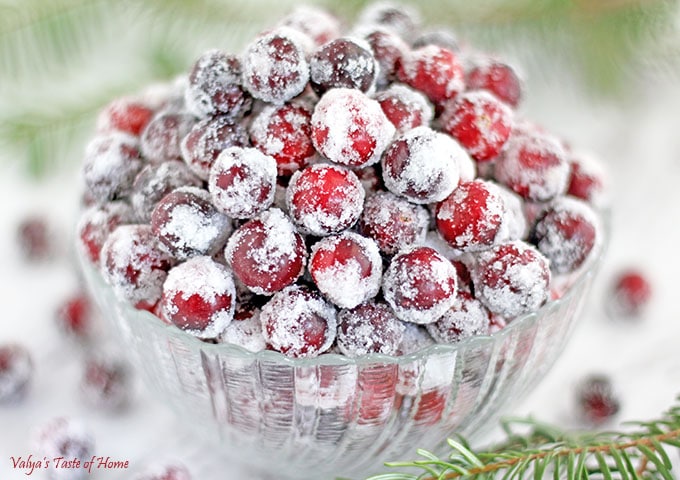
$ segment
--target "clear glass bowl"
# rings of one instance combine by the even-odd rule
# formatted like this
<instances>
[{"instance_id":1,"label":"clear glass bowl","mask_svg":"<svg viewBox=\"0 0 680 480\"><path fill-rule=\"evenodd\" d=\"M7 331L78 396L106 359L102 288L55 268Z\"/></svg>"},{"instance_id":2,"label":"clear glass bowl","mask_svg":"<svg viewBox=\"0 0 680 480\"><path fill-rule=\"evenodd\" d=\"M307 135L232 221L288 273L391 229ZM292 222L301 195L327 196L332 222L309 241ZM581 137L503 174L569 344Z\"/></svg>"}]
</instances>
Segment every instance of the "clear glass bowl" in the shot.
<instances>
[{"instance_id":1,"label":"clear glass bowl","mask_svg":"<svg viewBox=\"0 0 680 480\"><path fill-rule=\"evenodd\" d=\"M473 439L545 376L567 343L601 258L601 254L590 261L559 300L549 302L536 313L513 320L506 328L490 336L474 337L453 345L434 345L417 353L399 357L372 354L357 360L330 353L311 359L291 359L271 350L253 353L234 345L205 343L118 299L96 269L85 258L80 258L83 274L96 302L120 331L122 340L148 386L193 427L207 444L218 443L205 452L275 475L264 478L308 478L363 477L381 469L384 461L411 458L418 447L441 453L446 450L445 440L456 432Z\"/></svg>"}]
</instances>

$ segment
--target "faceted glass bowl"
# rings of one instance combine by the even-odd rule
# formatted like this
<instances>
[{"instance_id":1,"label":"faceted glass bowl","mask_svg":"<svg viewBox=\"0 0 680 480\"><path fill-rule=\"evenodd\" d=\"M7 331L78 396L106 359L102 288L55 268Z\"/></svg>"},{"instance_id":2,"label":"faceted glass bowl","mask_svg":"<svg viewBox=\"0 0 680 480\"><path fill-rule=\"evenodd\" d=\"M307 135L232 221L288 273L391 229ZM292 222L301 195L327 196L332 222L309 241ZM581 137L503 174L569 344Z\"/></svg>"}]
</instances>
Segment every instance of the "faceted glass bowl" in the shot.
<instances>
[{"instance_id":1,"label":"faceted glass bowl","mask_svg":"<svg viewBox=\"0 0 680 480\"><path fill-rule=\"evenodd\" d=\"M279 478L307 478L364 477L383 468L382 462L413 457L416 447L438 452L446 451L445 440L455 433L474 438L531 389L548 372L567 342L601 258L601 254L591 260L560 299L548 302L538 312L513 320L504 329L489 336L473 337L453 345L436 344L416 353L399 357L374 354L355 359L328 353L312 359L292 359L272 351L250 352L234 345L205 343L118 299L97 270L84 258L79 258L87 284L99 307L115 326L146 384L211 446L205 454L238 462Z\"/></svg>"}]
</instances>

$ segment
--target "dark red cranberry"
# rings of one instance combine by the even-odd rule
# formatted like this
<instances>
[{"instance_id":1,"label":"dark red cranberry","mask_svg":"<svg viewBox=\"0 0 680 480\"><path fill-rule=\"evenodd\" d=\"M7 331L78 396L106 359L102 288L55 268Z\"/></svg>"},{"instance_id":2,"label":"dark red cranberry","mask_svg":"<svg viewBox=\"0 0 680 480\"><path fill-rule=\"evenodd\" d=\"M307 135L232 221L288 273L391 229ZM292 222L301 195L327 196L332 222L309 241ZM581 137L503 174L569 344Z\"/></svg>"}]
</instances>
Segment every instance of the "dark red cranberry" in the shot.
<instances>
[{"instance_id":1,"label":"dark red cranberry","mask_svg":"<svg viewBox=\"0 0 680 480\"><path fill-rule=\"evenodd\" d=\"M379 170L379 165L375 165L356 170L353 171L363 186L366 196L367 197L375 193L380 192L385 190L381 174Z\"/></svg>"},{"instance_id":2,"label":"dark red cranberry","mask_svg":"<svg viewBox=\"0 0 680 480\"><path fill-rule=\"evenodd\" d=\"M0 344L0 404L11 403L21 401L27 393L33 376L33 363L31 355L27 349L21 345L13 343Z\"/></svg>"},{"instance_id":3,"label":"dark red cranberry","mask_svg":"<svg viewBox=\"0 0 680 480\"><path fill-rule=\"evenodd\" d=\"M100 253L103 246L110 233L117 227L122 224L132 223L135 219L132 209L127 203L120 201L114 201L98 206L93 206L84 211L80 217L77 228L80 245L82 250L88 258L93 264L99 265Z\"/></svg>"},{"instance_id":4,"label":"dark red cranberry","mask_svg":"<svg viewBox=\"0 0 680 480\"><path fill-rule=\"evenodd\" d=\"M412 51L404 56L398 70L399 80L422 92L435 104L440 104L446 100L453 98L464 89L464 70L457 56L454 52L435 45L429 45Z\"/></svg>"},{"instance_id":5,"label":"dark red cranberry","mask_svg":"<svg viewBox=\"0 0 680 480\"><path fill-rule=\"evenodd\" d=\"M176 463L170 464L162 464L149 466L141 473L135 476L133 480L192 480L192 477L189 471L184 465Z\"/></svg>"},{"instance_id":6,"label":"dark red cranberry","mask_svg":"<svg viewBox=\"0 0 680 480\"><path fill-rule=\"evenodd\" d=\"M652 297L652 286L646 275L642 272L635 268L629 268L620 272L614 277L614 281L610 288L610 292L607 306L610 314L616 318L639 318L646 310Z\"/></svg>"},{"instance_id":7,"label":"dark red cranberry","mask_svg":"<svg viewBox=\"0 0 680 480\"><path fill-rule=\"evenodd\" d=\"M296 8L282 20L281 25L286 26L303 33L308 36L314 41L316 45L322 45L338 37L341 29L340 20L334 15L322 8L312 5L302 5L294 7Z\"/></svg>"},{"instance_id":8,"label":"dark red cranberry","mask_svg":"<svg viewBox=\"0 0 680 480\"><path fill-rule=\"evenodd\" d=\"M469 337L479 335L487 335L489 332L489 313L479 300L475 299L470 292L463 290L459 290L454 303L451 308L444 313L436 322L426 325L426 327L431 336L439 343L456 343Z\"/></svg>"},{"instance_id":9,"label":"dark red cranberry","mask_svg":"<svg viewBox=\"0 0 680 480\"><path fill-rule=\"evenodd\" d=\"M428 126L433 119L434 111L431 105L424 95L404 85L395 84L376 95L376 99L380 104L383 111L389 120L395 127L398 134L402 134L418 126Z\"/></svg>"},{"instance_id":10,"label":"dark red cranberry","mask_svg":"<svg viewBox=\"0 0 680 480\"><path fill-rule=\"evenodd\" d=\"M342 310L338 315L337 345L342 353L351 357L356 357L372 353L380 353L388 355L396 355L403 340L405 328L404 323L398 319L386 304L369 301L349 310Z\"/></svg>"},{"instance_id":11,"label":"dark red cranberry","mask_svg":"<svg viewBox=\"0 0 680 480\"><path fill-rule=\"evenodd\" d=\"M83 340L89 339L93 332L94 313L90 298L85 291L79 290L68 298L61 304L56 313L56 320L59 330L68 336Z\"/></svg>"},{"instance_id":12,"label":"dark red cranberry","mask_svg":"<svg viewBox=\"0 0 680 480\"><path fill-rule=\"evenodd\" d=\"M513 107L517 107L521 99L522 93L522 87L520 79L512 67L504 63L497 61L488 61L476 66L469 71L466 77L467 89L482 89L488 91L493 94L502 101Z\"/></svg>"},{"instance_id":13,"label":"dark red cranberry","mask_svg":"<svg viewBox=\"0 0 680 480\"><path fill-rule=\"evenodd\" d=\"M571 171L567 190L567 194L583 200L596 207L605 207L608 201L607 182L606 173L600 164L593 158L586 154L575 154L571 153L568 160L571 167Z\"/></svg>"},{"instance_id":14,"label":"dark red cranberry","mask_svg":"<svg viewBox=\"0 0 680 480\"><path fill-rule=\"evenodd\" d=\"M195 120L191 115L180 113L167 112L158 115L152 119L143 131L140 141L141 150L143 157L151 163L156 164L170 160L182 160L182 152L180 146L182 139L187 135L194 125Z\"/></svg>"},{"instance_id":15,"label":"dark red cranberry","mask_svg":"<svg viewBox=\"0 0 680 480\"><path fill-rule=\"evenodd\" d=\"M597 426L601 425L612 419L620 411L620 403L614 391L611 381L607 376L601 375L590 375L582 381L577 390L577 404L580 417L590 424Z\"/></svg>"},{"instance_id":16,"label":"dark red cranberry","mask_svg":"<svg viewBox=\"0 0 680 480\"><path fill-rule=\"evenodd\" d=\"M140 101L130 98L121 98L113 101L104 108L99 115L97 121L97 129L100 133L116 131L129 134L135 136L139 136L153 116L154 112L152 108Z\"/></svg>"},{"instance_id":17,"label":"dark red cranberry","mask_svg":"<svg viewBox=\"0 0 680 480\"><path fill-rule=\"evenodd\" d=\"M369 26L365 33L361 35L368 43L379 66L376 78L376 83L378 87L385 87L395 79L399 62L409 49L408 45L396 34L386 28L377 26Z\"/></svg>"},{"instance_id":18,"label":"dark red cranberry","mask_svg":"<svg viewBox=\"0 0 680 480\"><path fill-rule=\"evenodd\" d=\"M319 97L332 88L348 88L357 89L363 92L369 91L375 84L378 66L369 45L361 45L356 41L346 38L338 38L325 44L316 51L310 60L310 84Z\"/></svg>"},{"instance_id":19,"label":"dark red cranberry","mask_svg":"<svg viewBox=\"0 0 680 480\"><path fill-rule=\"evenodd\" d=\"M124 408L130 399L131 387L131 379L129 369L125 363L109 354L89 355L85 360L85 368L80 384L80 389L84 399L90 406L107 410L118 410Z\"/></svg>"},{"instance_id":20,"label":"dark red cranberry","mask_svg":"<svg viewBox=\"0 0 680 480\"><path fill-rule=\"evenodd\" d=\"M47 226L46 220L40 216L32 216L22 220L19 224L17 230L17 242L20 249L26 259L30 261L38 261L48 259L53 253L53 245L50 239L51 236Z\"/></svg>"},{"instance_id":21,"label":"dark red cranberry","mask_svg":"<svg viewBox=\"0 0 680 480\"><path fill-rule=\"evenodd\" d=\"M376 25L386 28L405 39L409 39L417 29L420 22L418 12L411 8L405 5L386 2L375 2L367 5L360 14L358 22L361 25Z\"/></svg>"}]
</instances>

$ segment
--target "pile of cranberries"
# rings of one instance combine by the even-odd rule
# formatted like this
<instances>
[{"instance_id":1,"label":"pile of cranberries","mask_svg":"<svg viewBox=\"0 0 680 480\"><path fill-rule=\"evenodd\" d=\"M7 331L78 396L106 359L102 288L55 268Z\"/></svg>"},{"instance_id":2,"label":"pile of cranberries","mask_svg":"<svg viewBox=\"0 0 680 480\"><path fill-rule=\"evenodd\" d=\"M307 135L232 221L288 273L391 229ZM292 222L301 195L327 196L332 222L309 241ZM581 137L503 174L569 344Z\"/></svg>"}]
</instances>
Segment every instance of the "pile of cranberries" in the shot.
<instances>
[{"instance_id":1,"label":"pile of cranberries","mask_svg":"<svg viewBox=\"0 0 680 480\"><path fill-rule=\"evenodd\" d=\"M85 210L78 226L82 254L98 267L118 297L205 341L236 343L249 350L271 349L291 357L312 357L331 351L353 357L377 352L396 356L435 342L454 343L473 335L487 335L563 294L570 280L582 272L602 242L598 209L605 195L602 171L559 138L526 119L518 109L525 92L515 69L504 61L457 44L452 32L421 32L418 19L400 7L380 4L368 6L351 29L330 13L313 7L298 8L251 42L238 54L207 50L177 82L113 101L100 114L96 135L87 147L84 160Z\"/></svg>"}]
</instances>

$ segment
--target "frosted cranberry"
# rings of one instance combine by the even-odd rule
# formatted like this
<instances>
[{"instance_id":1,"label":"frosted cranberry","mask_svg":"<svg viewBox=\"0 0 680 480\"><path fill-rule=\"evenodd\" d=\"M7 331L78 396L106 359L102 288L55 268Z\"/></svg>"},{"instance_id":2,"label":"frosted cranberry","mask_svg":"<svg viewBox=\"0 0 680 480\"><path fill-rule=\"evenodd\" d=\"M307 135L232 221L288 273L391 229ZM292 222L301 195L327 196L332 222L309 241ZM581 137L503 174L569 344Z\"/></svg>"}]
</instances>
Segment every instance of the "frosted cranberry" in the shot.
<instances>
[{"instance_id":1,"label":"frosted cranberry","mask_svg":"<svg viewBox=\"0 0 680 480\"><path fill-rule=\"evenodd\" d=\"M302 237L288 218L281 210L273 208L264 212L240 226L228 240L225 251L225 257L235 276L250 290L259 295L270 295L293 283L302 274L306 260L306 248Z\"/></svg>"},{"instance_id":2,"label":"frosted cranberry","mask_svg":"<svg viewBox=\"0 0 680 480\"><path fill-rule=\"evenodd\" d=\"M453 248L462 252L479 251L487 248L507 238L507 229L503 228L506 213L503 199L496 185L482 180L461 183L447 198L437 205L435 217L437 229L442 236Z\"/></svg>"},{"instance_id":3,"label":"frosted cranberry","mask_svg":"<svg viewBox=\"0 0 680 480\"><path fill-rule=\"evenodd\" d=\"M422 324L432 323L444 314L454 303L456 296L456 271L452 264L435 250L428 247L412 247L398 253L392 260L383 277L383 292L385 299L401 320Z\"/></svg>"},{"instance_id":4,"label":"frosted cranberry","mask_svg":"<svg viewBox=\"0 0 680 480\"><path fill-rule=\"evenodd\" d=\"M124 362L107 353L91 355L86 358L84 372L80 382L80 390L85 402L94 407L107 410L119 410L126 406L129 400L131 391L131 379L128 367Z\"/></svg>"},{"instance_id":5,"label":"frosted cranberry","mask_svg":"<svg viewBox=\"0 0 680 480\"><path fill-rule=\"evenodd\" d=\"M12 343L0 344L0 404L17 402L23 399L27 393L33 376L33 363L31 355L27 349L21 345Z\"/></svg>"},{"instance_id":6,"label":"frosted cranberry","mask_svg":"<svg viewBox=\"0 0 680 480\"><path fill-rule=\"evenodd\" d=\"M456 343L469 337L488 334L489 328L489 313L479 300L475 299L471 293L463 290L459 290L456 297L456 300L451 308L444 313L436 322L426 325L426 327L431 336L439 343Z\"/></svg>"},{"instance_id":7,"label":"frosted cranberry","mask_svg":"<svg viewBox=\"0 0 680 480\"><path fill-rule=\"evenodd\" d=\"M260 37L248 46L243 57L243 81L246 88L254 97L264 101L279 104L291 99L303 91L309 79L309 69L302 43L298 39L295 31L281 28L276 31Z\"/></svg>"},{"instance_id":8,"label":"frosted cranberry","mask_svg":"<svg viewBox=\"0 0 680 480\"><path fill-rule=\"evenodd\" d=\"M229 117L220 116L202 121L196 124L181 142L182 157L186 163L197 176L203 180L207 180L213 163L220 153L230 147L236 146L243 147L248 146L248 138L246 130L242 125L233 123Z\"/></svg>"},{"instance_id":9,"label":"frosted cranberry","mask_svg":"<svg viewBox=\"0 0 680 480\"><path fill-rule=\"evenodd\" d=\"M446 49L453 52L458 52L460 49L459 42L457 36L453 31L446 29L438 29L421 33L412 43L412 48L421 48L430 45L435 45Z\"/></svg>"},{"instance_id":10,"label":"frosted cranberry","mask_svg":"<svg viewBox=\"0 0 680 480\"><path fill-rule=\"evenodd\" d=\"M185 102L188 110L198 117L224 115L237 120L250 110L252 103L252 97L242 88L241 75L241 64L238 58L218 50L211 50L202 54L191 68L185 93Z\"/></svg>"},{"instance_id":11,"label":"frosted cranberry","mask_svg":"<svg viewBox=\"0 0 680 480\"><path fill-rule=\"evenodd\" d=\"M413 128L420 126L428 126L433 119L434 115L434 111L431 105L425 97L420 93L404 85L394 84L387 89L377 94L376 98L389 121L395 126L397 133L402 134Z\"/></svg>"},{"instance_id":12,"label":"frosted cranberry","mask_svg":"<svg viewBox=\"0 0 680 480\"><path fill-rule=\"evenodd\" d=\"M82 340L86 340L92 335L94 316L93 307L89 297L85 291L79 291L68 297L58 308L55 316L59 330L69 336Z\"/></svg>"},{"instance_id":13,"label":"frosted cranberry","mask_svg":"<svg viewBox=\"0 0 680 480\"><path fill-rule=\"evenodd\" d=\"M235 310L233 319L218 338L221 343L228 343L237 345L251 352L258 352L266 349L266 343L262 331L262 325L260 319L260 309L253 302L237 303Z\"/></svg>"},{"instance_id":14,"label":"frosted cranberry","mask_svg":"<svg viewBox=\"0 0 680 480\"><path fill-rule=\"evenodd\" d=\"M135 476L133 480L192 480L192 477L189 471L184 465L173 463L174 464L152 465L151 467L147 467L143 472Z\"/></svg>"},{"instance_id":15,"label":"frosted cranberry","mask_svg":"<svg viewBox=\"0 0 680 480\"><path fill-rule=\"evenodd\" d=\"M550 274L549 261L533 247L521 241L514 241L493 247L477 254L471 272L476 297L492 312L510 319L535 311L548 299L549 286L551 278Z\"/></svg>"},{"instance_id":16,"label":"frosted cranberry","mask_svg":"<svg viewBox=\"0 0 680 480\"><path fill-rule=\"evenodd\" d=\"M130 196L130 201L137 219L146 223L150 222L152 212L157 203L166 195L175 189L186 186L200 187L202 182L188 167L183 161L171 160L157 165L146 165L139 173L135 179Z\"/></svg>"},{"instance_id":17,"label":"frosted cranberry","mask_svg":"<svg viewBox=\"0 0 680 480\"><path fill-rule=\"evenodd\" d=\"M440 422L443 413L446 407L448 398L447 389L433 389L423 392L415 396L399 396L396 407L403 412L413 412L406 415L412 416L414 422L419 425L434 425Z\"/></svg>"},{"instance_id":18,"label":"frosted cranberry","mask_svg":"<svg viewBox=\"0 0 680 480\"><path fill-rule=\"evenodd\" d=\"M369 301L349 310L342 310L338 315L337 345L342 353L351 357L356 357L372 353L380 353L388 355L396 354L403 340L403 335L405 328L404 323L400 321L386 304Z\"/></svg>"},{"instance_id":19,"label":"frosted cranberry","mask_svg":"<svg viewBox=\"0 0 680 480\"><path fill-rule=\"evenodd\" d=\"M468 292L472 292L472 280L469 268L467 266L463 261L451 259L450 260L456 271L457 275L457 284L459 292L464 291Z\"/></svg>"},{"instance_id":20,"label":"frosted cranberry","mask_svg":"<svg viewBox=\"0 0 680 480\"><path fill-rule=\"evenodd\" d=\"M378 192L385 190L381 174L379 170L379 165L375 165L353 171L363 186L366 197Z\"/></svg>"},{"instance_id":21,"label":"frosted cranberry","mask_svg":"<svg viewBox=\"0 0 680 480\"><path fill-rule=\"evenodd\" d=\"M337 322L335 309L329 304L317 293L305 286L292 285L276 293L262 308L260 316L263 327L263 333L267 342L273 349L291 357L314 357L328 350L335 339Z\"/></svg>"},{"instance_id":22,"label":"frosted cranberry","mask_svg":"<svg viewBox=\"0 0 680 480\"><path fill-rule=\"evenodd\" d=\"M258 148L264 153L273 157L277 162L278 175L286 176L291 175L296 171L307 166L316 152L311 139L311 109L300 103L288 103L281 106L267 106L254 119L250 128L250 135L253 145Z\"/></svg>"},{"instance_id":23,"label":"frosted cranberry","mask_svg":"<svg viewBox=\"0 0 680 480\"><path fill-rule=\"evenodd\" d=\"M308 268L314 282L321 293L336 305L342 308L353 308L376 295L380 288L380 282L382 274L382 261L378 247L374 241L353 232L344 232L338 235L323 238L312 247Z\"/></svg>"},{"instance_id":24,"label":"frosted cranberry","mask_svg":"<svg viewBox=\"0 0 680 480\"><path fill-rule=\"evenodd\" d=\"M53 252L53 247L45 218L38 216L32 216L22 220L19 224L17 230L17 242L20 249L26 259L32 261L37 261L47 259Z\"/></svg>"},{"instance_id":25,"label":"frosted cranberry","mask_svg":"<svg viewBox=\"0 0 680 480\"><path fill-rule=\"evenodd\" d=\"M95 137L86 147L83 163L83 173L86 189L98 203L101 203L127 195L137 174L143 166L138 147L137 139L129 135L116 132Z\"/></svg>"},{"instance_id":26,"label":"frosted cranberry","mask_svg":"<svg viewBox=\"0 0 680 480\"><path fill-rule=\"evenodd\" d=\"M399 62L403 56L409 49L408 45L396 34L389 30L378 26L371 26L364 31L361 35L368 43L379 66L376 78L376 83L378 87L385 87L396 78L396 74Z\"/></svg>"},{"instance_id":27,"label":"frosted cranberry","mask_svg":"<svg viewBox=\"0 0 680 480\"><path fill-rule=\"evenodd\" d=\"M568 159L571 169L567 193L575 197L583 200L596 207L605 207L608 201L607 182L607 176L601 164L594 158L587 154L577 154L571 153Z\"/></svg>"},{"instance_id":28,"label":"frosted cranberry","mask_svg":"<svg viewBox=\"0 0 680 480\"><path fill-rule=\"evenodd\" d=\"M428 332L425 326L407 322L408 323L404 323L405 328L402 340L397 350L396 354L401 356L411 354L435 344L434 340Z\"/></svg>"},{"instance_id":29,"label":"frosted cranberry","mask_svg":"<svg viewBox=\"0 0 680 480\"><path fill-rule=\"evenodd\" d=\"M40 458L45 457L49 459L60 457L66 460L78 459L82 463L90 460L93 455L95 445L93 436L80 421L62 417L50 420L37 431L35 441L37 452ZM90 477L86 469L58 468L55 461L51 461L47 471L49 478L55 480L78 480Z\"/></svg>"},{"instance_id":30,"label":"frosted cranberry","mask_svg":"<svg viewBox=\"0 0 680 480\"><path fill-rule=\"evenodd\" d=\"M316 104L312 118L312 140L315 147L323 156L334 162L353 167L363 167L377 162L392 138L395 131L394 127L384 114L379 104L358 90L339 88L328 91Z\"/></svg>"},{"instance_id":31,"label":"frosted cranberry","mask_svg":"<svg viewBox=\"0 0 680 480\"><path fill-rule=\"evenodd\" d=\"M111 232L117 227L122 224L132 223L134 220L134 215L131 208L127 203L120 201L116 201L103 204L100 206L93 206L89 208L82 213L78 222L77 230L79 243L82 250L93 264L99 264L100 254L103 245Z\"/></svg>"},{"instance_id":32,"label":"frosted cranberry","mask_svg":"<svg viewBox=\"0 0 680 480\"><path fill-rule=\"evenodd\" d=\"M166 317L177 327L197 337L205 339L215 338L220 335L231 321L234 314L236 292L232 275L228 268L214 261L210 257L198 256L176 266L171 269L163 285L161 304Z\"/></svg>"},{"instance_id":33,"label":"frosted cranberry","mask_svg":"<svg viewBox=\"0 0 680 480\"><path fill-rule=\"evenodd\" d=\"M232 230L230 219L218 211L210 201L210 194L205 190L194 187L182 187L166 195L155 207L151 216L151 226L154 233L169 252L178 260L182 260L199 255L210 255L217 252L224 244Z\"/></svg>"},{"instance_id":34,"label":"frosted cranberry","mask_svg":"<svg viewBox=\"0 0 680 480\"><path fill-rule=\"evenodd\" d=\"M607 306L611 315L615 317L633 318L641 316L646 309L652 297L652 286L646 275L642 272L634 268L630 268L619 272L614 278L613 284L610 288Z\"/></svg>"},{"instance_id":35,"label":"frosted cranberry","mask_svg":"<svg viewBox=\"0 0 680 480\"><path fill-rule=\"evenodd\" d=\"M97 130L100 132L107 132L116 131L126 133L135 136L139 136L154 114L153 109L143 102L130 98L122 98L111 101L100 113L97 120Z\"/></svg>"},{"instance_id":36,"label":"frosted cranberry","mask_svg":"<svg viewBox=\"0 0 680 480\"><path fill-rule=\"evenodd\" d=\"M358 228L361 233L373 239L377 244L381 251L389 255L395 254L404 247L424 242L429 222L429 216L427 210L421 206L415 205L389 192L379 192L368 197L365 202L363 213L360 219Z\"/></svg>"},{"instance_id":37,"label":"frosted cranberry","mask_svg":"<svg viewBox=\"0 0 680 480\"><path fill-rule=\"evenodd\" d=\"M620 403L615 393L610 379L603 375L591 375L583 379L578 387L576 396L578 412L582 419L593 425L601 425L614 417L620 411Z\"/></svg>"},{"instance_id":38,"label":"frosted cranberry","mask_svg":"<svg viewBox=\"0 0 680 480\"><path fill-rule=\"evenodd\" d=\"M550 261L550 267L553 272L559 274L569 273L574 271L584 264L596 247L600 240L600 225L596 214L585 202L565 197L561 197L553 202L549 208L538 218L530 234L530 239L537 247Z\"/></svg>"},{"instance_id":39,"label":"frosted cranberry","mask_svg":"<svg viewBox=\"0 0 680 480\"><path fill-rule=\"evenodd\" d=\"M528 224L524 208L525 203L521 197L504 186L495 184L503 200L506 214L503 221L507 226L507 235L509 240L521 239L525 239L528 231Z\"/></svg>"},{"instance_id":40,"label":"frosted cranberry","mask_svg":"<svg viewBox=\"0 0 680 480\"><path fill-rule=\"evenodd\" d=\"M489 161L497 156L510 136L513 117L511 109L487 92L481 91L471 91L459 95L454 101L446 103L440 119L441 128L455 138L468 152L476 161Z\"/></svg>"},{"instance_id":41,"label":"frosted cranberry","mask_svg":"<svg viewBox=\"0 0 680 480\"><path fill-rule=\"evenodd\" d=\"M295 173L291 179L288 188L286 197L288 209L293 220L301 232L319 236L323 236L340 232L353 225L358 219L362 212L365 194L362 186L355 174L351 171L342 167L326 164L315 164Z\"/></svg>"},{"instance_id":42,"label":"frosted cranberry","mask_svg":"<svg viewBox=\"0 0 680 480\"><path fill-rule=\"evenodd\" d=\"M281 25L286 26L303 33L310 37L317 45L322 45L334 39L339 36L341 27L339 19L324 9L311 5L302 5L294 7L296 8L282 20Z\"/></svg>"},{"instance_id":43,"label":"frosted cranberry","mask_svg":"<svg viewBox=\"0 0 680 480\"><path fill-rule=\"evenodd\" d=\"M368 44L361 45L360 41L347 38L338 38L325 44L316 51L310 60L310 83L314 91L320 96L330 89L335 88L351 88L366 92L374 86L378 68L377 63Z\"/></svg>"},{"instance_id":44,"label":"frosted cranberry","mask_svg":"<svg viewBox=\"0 0 680 480\"><path fill-rule=\"evenodd\" d=\"M213 203L218 210L232 218L251 218L269 207L274 199L277 172L276 163L273 157L266 155L254 148L231 147L220 154L212 165L208 183L208 188Z\"/></svg>"},{"instance_id":45,"label":"frosted cranberry","mask_svg":"<svg viewBox=\"0 0 680 480\"><path fill-rule=\"evenodd\" d=\"M130 302L134 307L142 309L151 309L161 297L162 285L173 262L170 256L165 252L149 225L119 225L109 236L101 251L101 263L104 276L113 289L119 299Z\"/></svg>"},{"instance_id":46,"label":"frosted cranberry","mask_svg":"<svg viewBox=\"0 0 680 480\"><path fill-rule=\"evenodd\" d=\"M438 104L448 99L453 98L464 89L464 72L462 66L454 52L435 45L429 45L412 51L404 56L398 70L398 76L399 80L424 93L433 103Z\"/></svg>"},{"instance_id":47,"label":"frosted cranberry","mask_svg":"<svg viewBox=\"0 0 680 480\"><path fill-rule=\"evenodd\" d=\"M191 115L180 113L167 112L158 115L151 120L144 130L140 139L141 151L144 157L151 163L156 164L170 160L182 160L182 152L180 146L182 139L187 135L194 125L195 120Z\"/></svg>"},{"instance_id":48,"label":"frosted cranberry","mask_svg":"<svg viewBox=\"0 0 680 480\"><path fill-rule=\"evenodd\" d=\"M392 143L383 156L381 163L385 185L394 194L403 196L413 203L424 204L440 201L447 197L455 188L459 182L459 160L468 156L458 143L447 135L434 131L428 127L422 126L413 129L400 136Z\"/></svg>"},{"instance_id":49,"label":"frosted cranberry","mask_svg":"<svg viewBox=\"0 0 680 480\"><path fill-rule=\"evenodd\" d=\"M537 201L547 201L566 192L569 175L569 167L564 149L558 141L546 134L534 133L535 134L513 135L507 142L503 154L496 159L494 173L497 180L526 199Z\"/></svg>"},{"instance_id":50,"label":"frosted cranberry","mask_svg":"<svg viewBox=\"0 0 680 480\"><path fill-rule=\"evenodd\" d=\"M377 25L388 29L403 38L408 39L418 27L420 20L418 13L416 10L405 5L386 2L376 2L367 5L362 11L358 20L358 24L373 25Z\"/></svg>"},{"instance_id":51,"label":"frosted cranberry","mask_svg":"<svg viewBox=\"0 0 680 480\"><path fill-rule=\"evenodd\" d=\"M513 107L517 107L521 99L522 93L522 88L520 79L512 67L504 63L497 61L488 61L476 66L469 71L466 77L467 89L482 89L488 91L507 104Z\"/></svg>"}]
</instances>

